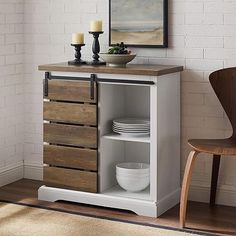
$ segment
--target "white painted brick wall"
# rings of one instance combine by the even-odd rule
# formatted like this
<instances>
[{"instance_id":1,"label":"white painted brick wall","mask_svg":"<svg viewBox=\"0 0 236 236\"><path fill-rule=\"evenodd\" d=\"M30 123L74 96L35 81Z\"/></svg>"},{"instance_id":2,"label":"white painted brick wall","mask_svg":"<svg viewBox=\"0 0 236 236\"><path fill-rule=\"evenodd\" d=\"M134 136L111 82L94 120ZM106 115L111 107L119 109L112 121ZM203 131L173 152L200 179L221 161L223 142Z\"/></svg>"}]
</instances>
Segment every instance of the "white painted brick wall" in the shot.
<instances>
[{"instance_id":1,"label":"white painted brick wall","mask_svg":"<svg viewBox=\"0 0 236 236\"><path fill-rule=\"evenodd\" d=\"M101 36L101 49L106 51L108 43L108 0L10 0L0 0L0 75L7 75L0 83L0 108L3 112L0 116L2 122L17 113L17 119L11 119L8 135L6 128L1 126L7 136L0 137L0 148L4 146L6 140L18 145L19 134L23 130L25 139L24 146L24 160L27 165L42 165L42 83L43 73L37 71L37 65L47 63L64 61L73 58L73 50L70 44L72 32L84 31L86 44L82 51L84 59L90 59L92 38L88 33L90 19L102 19L104 23L105 34ZM132 49L139 54L135 62L161 64L177 64L185 66L185 70L182 75L182 172L184 167L189 148L186 141L190 138L217 138L226 137L231 132L229 123L221 107L208 82L209 73L220 68L236 65L236 22L235 18L236 8L235 0L169 0L169 49ZM228 158L222 162L220 185L220 189L231 189L236 192L236 159ZM211 161L207 155L202 154L197 163L193 178L193 186L209 186ZM21 116L20 110L22 99L15 103L24 91L24 99L25 117ZM24 88L22 88L20 73L24 70ZM5 149L5 153L11 153L13 157L17 155L11 149ZM20 64L24 53L24 67ZM24 118L24 129L19 126ZM5 165L4 160L0 159L0 165ZM4 43L7 37L9 43ZM6 100L6 96L13 97ZM7 102L10 106L5 108ZM17 105L17 111L13 109ZM22 150L20 147L14 150ZM24 37L21 35L24 30ZM17 55L12 54L17 51Z\"/></svg>"},{"instance_id":2,"label":"white painted brick wall","mask_svg":"<svg viewBox=\"0 0 236 236\"><path fill-rule=\"evenodd\" d=\"M0 139L0 172L5 173L13 168L22 167L23 163L24 125L24 111L23 70L18 69L23 67L23 33L18 31L23 28L23 0L0 0L0 95ZM13 181L23 176L23 173L19 172L11 180ZM8 183L10 181L1 178L0 184Z\"/></svg>"},{"instance_id":3,"label":"white painted brick wall","mask_svg":"<svg viewBox=\"0 0 236 236\"><path fill-rule=\"evenodd\" d=\"M236 60L236 26L235 16L236 5L234 0L225 1L221 0L213 1L191 1L169 0L169 49L132 49L138 53L137 61L146 63L179 64L184 66L186 70L182 74L182 146L183 166L189 149L186 143L188 138L201 137L225 137L230 127L222 109L208 82L208 76L211 71L230 65L234 65ZM41 146L42 131L41 126L42 104L41 98L42 92L42 82L43 74L36 71L37 65L41 63L56 62L67 60L73 58L73 50L70 46L71 32L85 31L86 47L82 49L85 60L91 57L91 36L87 33L90 19L103 19L106 34L101 36L101 46L104 51L108 44L108 0L95 0L91 1L79 0L42 1L38 0L25 0L25 48L26 52L25 59L25 66L27 74L25 80L27 93L25 102L27 109L28 119L26 118L26 125L25 162L42 163L42 150ZM203 159L198 163L193 179L198 179L198 183L209 184L210 166L207 159ZM232 169L232 172L224 171L223 185L231 184L234 177L236 187L236 175ZM230 160L236 167L236 157L235 161ZM11 31L7 27L5 31ZM203 174L198 177L199 172Z\"/></svg>"}]
</instances>

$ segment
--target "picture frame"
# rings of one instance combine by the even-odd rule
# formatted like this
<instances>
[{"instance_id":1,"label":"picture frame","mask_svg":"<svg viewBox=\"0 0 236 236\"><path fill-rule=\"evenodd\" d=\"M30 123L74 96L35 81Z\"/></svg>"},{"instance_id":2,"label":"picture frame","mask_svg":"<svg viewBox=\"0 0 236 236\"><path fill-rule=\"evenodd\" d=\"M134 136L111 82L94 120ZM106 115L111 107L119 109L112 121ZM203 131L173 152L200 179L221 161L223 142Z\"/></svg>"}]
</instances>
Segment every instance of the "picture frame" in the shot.
<instances>
[{"instance_id":1,"label":"picture frame","mask_svg":"<svg viewBox=\"0 0 236 236\"><path fill-rule=\"evenodd\" d=\"M109 0L109 46L113 46L118 43L122 42L129 47L156 48L168 48L168 0Z\"/></svg>"}]
</instances>

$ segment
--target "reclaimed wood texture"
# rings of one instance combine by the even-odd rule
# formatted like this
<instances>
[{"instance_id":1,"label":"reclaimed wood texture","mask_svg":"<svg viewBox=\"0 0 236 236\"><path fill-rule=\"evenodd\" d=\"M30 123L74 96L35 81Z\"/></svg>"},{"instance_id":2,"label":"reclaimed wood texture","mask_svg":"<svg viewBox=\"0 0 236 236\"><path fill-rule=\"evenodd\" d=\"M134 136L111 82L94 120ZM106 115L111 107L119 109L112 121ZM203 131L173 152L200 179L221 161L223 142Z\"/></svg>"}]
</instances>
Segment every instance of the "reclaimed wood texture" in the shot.
<instances>
[{"instance_id":1,"label":"reclaimed wood texture","mask_svg":"<svg viewBox=\"0 0 236 236\"><path fill-rule=\"evenodd\" d=\"M89 172L76 170L61 168L53 167L49 167L45 166L44 169L44 182L46 182L48 186L56 186L54 187L60 186L72 189L74 189L82 191L93 192L97 192L97 173L93 172Z\"/></svg>"},{"instance_id":2,"label":"reclaimed wood texture","mask_svg":"<svg viewBox=\"0 0 236 236\"><path fill-rule=\"evenodd\" d=\"M64 101L81 102L95 103L97 102L96 95L96 90L97 92L96 86L96 82L94 85L94 99L91 99L90 82L84 81L79 81L59 80L54 79L52 80L48 80L48 95L46 98L48 99L60 101Z\"/></svg>"},{"instance_id":3,"label":"reclaimed wood texture","mask_svg":"<svg viewBox=\"0 0 236 236\"><path fill-rule=\"evenodd\" d=\"M44 145L44 151L43 155L45 164L48 164L53 166L66 167L77 169L81 169L97 171L97 151L88 149L59 146L53 145Z\"/></svg>"},{"instance_id":4,"label":"reclaimed wood texture","mask_svg":"<svg viewBox=\"0 0 236 236\"><path fill-rule=\"evenodd\" d=\"M105 66L101 66L81 65L68 65L68 63L56 63L58 64L54 64L40 65L38 68L39 70L46 71L71 72L76 72L97 73L118 74L143 75L152 76L158 76L165 75L170 73L174 73L183 71L183 67L181 66L157 65L144 65L140 64L132 65L127 65L127 67L121 68Z\"/></svg>"},{"instance_id":5,"label":"reclaimed wood texture","mask_svg":"<svg viewBox=\"0 0 236 236\"><path fill-rule=\"evenodd\" d=\"M60 144L84 147L93 148L97 148L97 128L92 127L88 127L71 125L56 124L50 123L52 124L45 123L44 126L44 142L55 144Z\"/></svg>"},{"instance_id":6,"label":"reclaimed wood texture","mask_svg":"<svg viewBox=\"0 0 236 236\"><path fill-rule=\"evenodd\" d=\"M44 110L43 117L44 115L44 120L51 121L69 123L79 124L90 125L97 125L97 121L96 112L97 109L95 105L83 104L68 103L58 102L44 102Z\"/></svg>"}]
</instances>

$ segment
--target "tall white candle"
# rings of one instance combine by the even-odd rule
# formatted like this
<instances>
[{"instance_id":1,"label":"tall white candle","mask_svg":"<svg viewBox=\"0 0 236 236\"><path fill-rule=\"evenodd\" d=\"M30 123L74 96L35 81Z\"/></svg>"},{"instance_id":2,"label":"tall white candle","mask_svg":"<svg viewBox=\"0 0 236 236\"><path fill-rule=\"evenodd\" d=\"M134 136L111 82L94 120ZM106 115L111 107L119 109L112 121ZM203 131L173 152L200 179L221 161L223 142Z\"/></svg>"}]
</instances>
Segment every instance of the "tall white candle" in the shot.
<instances>
[{"instance_id":1,"label":"tall white candle","mask_svg":"<svg viewBox=\"0 0 236 236\"><path fill-rule=\"evenodd\" d=\"M84 34L82 33L73 33L72 36L72 44L84 44Z\"/></svg>"},{"instance_id":2,"label":"tall white candle","mask_svg":"<svg viewBox=\"0 0 236 236\"><path fill-rule=\"evenodd\" d=\"M103 26L102 28L103 22L100 20L93 20L95 21L91 21L90 24L90 31L93 32L101 32L103 29L102 30Z\"/></svg>"}]
</instances>

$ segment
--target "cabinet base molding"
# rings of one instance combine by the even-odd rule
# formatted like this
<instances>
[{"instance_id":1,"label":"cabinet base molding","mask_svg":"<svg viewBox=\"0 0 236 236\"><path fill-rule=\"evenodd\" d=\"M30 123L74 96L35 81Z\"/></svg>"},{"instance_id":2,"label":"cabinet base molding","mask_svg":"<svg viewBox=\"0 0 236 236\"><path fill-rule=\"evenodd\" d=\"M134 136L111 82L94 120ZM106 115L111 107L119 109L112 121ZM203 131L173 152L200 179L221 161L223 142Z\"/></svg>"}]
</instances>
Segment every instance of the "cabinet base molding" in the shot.
<instances>
[{"instance_id":1,"label":"cabinet base molding","mask_svg":"<svg viewBox=\"0 0 236 236\"><path fill-rule=\"evenodd\" d=\"M38 199L41 200L53 202L61 200L80 203L106 207L126 210L130 210L138 215L153 217L157 217L159 216L168 209L172 207L178 203L179 195L179 190L175 191L174 193L169 195L158 203L150 200L137 199L131 198L126 198L118 196L114 196L104 193L92 193L63 189L58 188L48 187L44 185L39 188L38 193Z\"/></svg>"},{"instance_id":2,"label":"cabinet base molding","mask_svg":"<svg viewBox=\"0 0 236 236\"><path fill-rule=\"evenodd\" d=\"M2 168L0 168L0 187L1 187L19 180L23 178L24 171L23 166L23 162L19 162L13 165L9 165Z\"/></svg>"}]
</instances>

